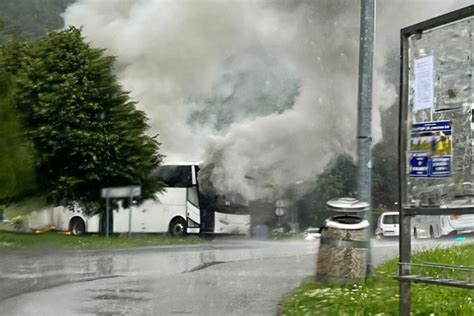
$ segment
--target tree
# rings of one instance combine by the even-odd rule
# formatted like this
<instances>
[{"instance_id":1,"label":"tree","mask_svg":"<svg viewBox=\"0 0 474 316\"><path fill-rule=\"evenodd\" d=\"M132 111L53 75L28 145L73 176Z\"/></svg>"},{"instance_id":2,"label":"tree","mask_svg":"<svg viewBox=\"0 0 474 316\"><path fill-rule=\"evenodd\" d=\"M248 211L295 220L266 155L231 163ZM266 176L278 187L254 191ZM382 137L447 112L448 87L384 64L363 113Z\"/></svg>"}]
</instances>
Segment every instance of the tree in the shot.
<instances>
[{"instance_id":1,"label":"tree","mask_svg":"<svg viewBox=\"0 0 474 316\"><path fill-rule=\"evenodd\" d=\"M300 223L302 227L307 227L312 225L315 221L315 216L317 216L316 224L321 225L325 219L334 214L327 211L326 202L333 198L346 197L352 197L356 194L357 186L357 167L352 158L345 154L341 154L333 162L328 165L325 169L318 177L314 187L298 201L299 217Z\"/></svg>"},{"instance_id":2,"label":"tree","mask_svg":"<svg viewBox=\"0 0 474 316\"><path fill-rule=\"evenodd\" d=\"M13 106L13 84L9 75L0 68L0 149L0 204L7 204L11 201L21 197L35 189L34 166L32 144L24 139L21 123L17 113Z\"/></svg>"},{"instance_id":3,"label":"tree","mask_svg":"<svg viewBox=\"0 0 474 316\"><path fill-rule=\"evenodd\" d=\"M373 150L372 189L372 203L374 208L391 209L398 200L399 184L398 177L398 123L396 116L399 105L395 103L381 114L382 127L383 137L382 141L374 146Z\"/></svg>"},{"instance_id":4,"label":"tree","mask_svg":"<svg viewBox=\"0 0 474 316\"><path fill-rule=\"evenodd\" d=\"M150 173L160 164L159 144L155 139L144 134L148 127L145 113L136 109L135 104L117 82L113 74L114 57L104 56L104 50L92 48L83 38L80 29L71 27L63 31L52 32L46 37L34 43L26 44L19 56L14 56L19 51L4 51L6 61L4 66L16 75L18 91L15 96L15 104L24 121L28 136L34 143L37 153L37 171L40 187L48 192L49 199L56 203L69 203L76 200L95 208L100 202L100 191L101 187L136 184L142 186L143 197L150 196L161 188L159 181L151 178Z\"/></svg>"}]
</instances>

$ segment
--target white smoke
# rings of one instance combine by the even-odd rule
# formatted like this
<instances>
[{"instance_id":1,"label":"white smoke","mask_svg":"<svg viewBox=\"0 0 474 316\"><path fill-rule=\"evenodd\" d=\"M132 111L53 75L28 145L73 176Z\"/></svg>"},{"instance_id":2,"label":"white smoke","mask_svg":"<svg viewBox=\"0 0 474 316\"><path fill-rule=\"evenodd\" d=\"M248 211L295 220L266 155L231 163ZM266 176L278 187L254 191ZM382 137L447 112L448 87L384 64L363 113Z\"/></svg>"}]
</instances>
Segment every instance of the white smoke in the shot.
<instances>
[{"instance_id":1,"label":"white smoke","mask_svg":"<svg viewBox=\"0 0 474 316\"><path fill-rule=\"evenodd\" d=\"M130 0L80 0L66 10L65 25L83 26L84 35L94 46L106 48L108 54L117 56L117 77L151 119L151 133L159 133L163 151L168 160L205 161L213 160L217 164L211 179L221 192L239 192L251 200L299 181L314 178L337 153L355 153L356 129L359 16L359 1L308 1ZM399 28L405 25L451 9L451 1L379 1L374 89L374 141L380 140L380 109L391 105L396 97L396 88L387 82L381 73L388 52L397 45ZM429 9L411 12L412 3L429 5Z\"/></svg>"}]
</instances>

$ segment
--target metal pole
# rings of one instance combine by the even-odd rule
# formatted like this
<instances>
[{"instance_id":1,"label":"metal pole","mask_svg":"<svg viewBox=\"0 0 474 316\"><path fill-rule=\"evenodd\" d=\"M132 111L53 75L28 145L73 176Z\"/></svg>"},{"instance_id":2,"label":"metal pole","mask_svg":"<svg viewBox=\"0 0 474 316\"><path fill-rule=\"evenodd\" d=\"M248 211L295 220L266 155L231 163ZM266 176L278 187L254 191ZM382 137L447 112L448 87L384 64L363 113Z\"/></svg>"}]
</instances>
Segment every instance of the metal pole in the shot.
<instances>
[{"instance_id":1,"label":"metal pole","mask_svg":"<svg viewBox=\"0 0 474 316\"><path fill-rule=\"evenodd\" d=\"M371 133L372 97L373 66L374 28L375 24L375 0L361 0L360 35L359 58L358 95L358 123L357 146L358 168L358 201L370 203L366 216L370 223L372 215L371 208L371 144L372 140ZM368 240L369 240L367 261L368 267L367 271L370 272L371 261L370 248L370 240L372 236L372 228L370 225Z\"/></svg>"},{"instance_id":2,"label":"metal pole","mask_svg":"<svg viewBox=\"0 0 474 316\"><path fill-rule=\"evenodd\" d=\"M405 214L404 203L405 203L407 168L406 156L407 142L407 129L406 122L408 106L408 41L401 33L401 49L400 53L401 57L400 66L400 105L399 109L398 162L399 198L398 202L400 221L399 246L399 263L411 263L411 217ZM400 315L407 316L411 314L411 283L407 281L399 281L399 293L400 297L399 308ZM399 265L399 276L411 275L411 267L408 265Z\"/></svg>"},{"instance_id":3,"label":"metal pole","mask_svg":"<svg viewBox=\"0 0 474 316\"><path fill-rule=\"evenodd\" d=\"M106 238L110 237L109 236L109 220L110 222L109 215L110 217L109 212L110 212L109 207L109 199L110 198L106 197ZM108 196L108 193L107 194Z\"/></svg>"},{"instance_id":4,"label":"metal pole","mask_svg":"<svg viewBox=\"0 0 474 316\"><path fill-rule=\"evenodd\" d=\"M400 262L405 263L411 263L411 216L404 215L402 210L401 215L401 220L400 243L399 248ZM411 309L411 283L408 281L399 281L400 303L400 315L405 316L409 316ZM402 276L411 275L411 269L410 265L401 264L399 267L399 275Z\"/></svg>"},{"instance_id":5,"label":"metal pole","mask_svg":"<svg viewBox=\"0 0 474 316\"><path fill-rule=\"evenodd\" d=\"M132 200L133 202L132 192L130 192L129 203L129 227L128 238L131 238L132 226Z\"/></svg>"}]
</instances>

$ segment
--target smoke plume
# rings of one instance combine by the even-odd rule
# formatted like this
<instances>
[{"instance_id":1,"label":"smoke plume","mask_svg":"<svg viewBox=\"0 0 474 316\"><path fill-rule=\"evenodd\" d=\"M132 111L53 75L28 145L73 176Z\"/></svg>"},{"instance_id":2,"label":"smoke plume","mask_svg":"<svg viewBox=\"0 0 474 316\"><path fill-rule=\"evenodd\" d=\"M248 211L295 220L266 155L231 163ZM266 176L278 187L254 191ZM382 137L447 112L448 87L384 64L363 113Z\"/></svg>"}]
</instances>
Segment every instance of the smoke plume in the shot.
<instances>
[{"instance_id":1,"label":"smoke plume","mask_svg":"<svg viewBox=\"0 0 474 316\"><path fill-rule=\"evenodd\" d=\"M159 133L163 152L169 161L179 160L213 162L212 182L221 193L237 192L249 199L264 197L297 182L313 179L334 156L340 153L354 154L356 137L357 89L359 21L359 1L345 0L292 1L146 0L80 0L65 11L65 25L83 26L84 35L94 46L106 48L108 54L117 56L117 77L150 118L151 133ZM391 105L396 99L396 87L383 73L386 58L398 58L399 28L461 6L469 1L398 1L378 1L374 96L374 142L380 139L380 110Z\"/></svg>"}]
</instances>

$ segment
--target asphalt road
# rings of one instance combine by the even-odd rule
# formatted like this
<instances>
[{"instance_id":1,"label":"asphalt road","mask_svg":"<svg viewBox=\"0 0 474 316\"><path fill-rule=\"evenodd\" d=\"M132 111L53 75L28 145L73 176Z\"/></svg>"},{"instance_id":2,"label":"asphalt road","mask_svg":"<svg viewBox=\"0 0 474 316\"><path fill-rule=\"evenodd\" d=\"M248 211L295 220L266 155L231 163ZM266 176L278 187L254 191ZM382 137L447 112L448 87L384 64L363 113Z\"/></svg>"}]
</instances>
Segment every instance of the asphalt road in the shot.
<instances>
[{"instance_id":1,"label":"asphalt road","mask_svg":"<svg viewBox=\"0 0 474 316\"><path fill-rule=\"evenodd\" d=\"M276 315L281 298L305 278L314 275L318 242L298 241L258 241L242 239L215 240L210 245L166 247L111 251L78 251L46 253L31 252L15 253L2 253L0 259L0 315L177 315ZM396 240L373 241L373 263L376 265L397 255L399 246ZM415 250L437 246L448 246L454 243L451 239L430 241L418 241L413 244Z\"/></svg>"}]
</instances>

